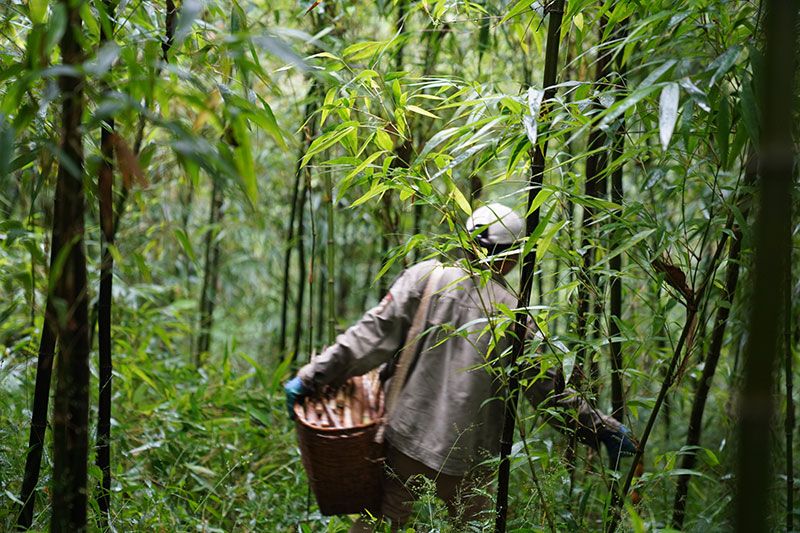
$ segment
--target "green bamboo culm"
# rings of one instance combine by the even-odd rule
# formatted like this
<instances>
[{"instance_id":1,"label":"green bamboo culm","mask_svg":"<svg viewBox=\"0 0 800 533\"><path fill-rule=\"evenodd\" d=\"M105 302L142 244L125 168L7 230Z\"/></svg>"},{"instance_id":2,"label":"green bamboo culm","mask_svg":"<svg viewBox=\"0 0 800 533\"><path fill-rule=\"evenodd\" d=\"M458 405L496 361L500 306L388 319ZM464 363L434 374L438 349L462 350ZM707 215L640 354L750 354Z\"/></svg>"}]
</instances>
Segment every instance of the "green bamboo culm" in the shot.
<instances>
[{"instance_id":1,"label":"green bamboo culm","mask_svg":"<svg viewBox=\"0 0 800 533\"><path fill-rule=\"evenodd\" d=\"M331 345L335 339L335 324L336 320L335 315L335 244L334 234L335 226L335 213L333 185L330 172L324 172L324 182L326 198L327 220L326 247L327 295L326 293L327 333L326 344Z\"/></svg>"}]
</instances>

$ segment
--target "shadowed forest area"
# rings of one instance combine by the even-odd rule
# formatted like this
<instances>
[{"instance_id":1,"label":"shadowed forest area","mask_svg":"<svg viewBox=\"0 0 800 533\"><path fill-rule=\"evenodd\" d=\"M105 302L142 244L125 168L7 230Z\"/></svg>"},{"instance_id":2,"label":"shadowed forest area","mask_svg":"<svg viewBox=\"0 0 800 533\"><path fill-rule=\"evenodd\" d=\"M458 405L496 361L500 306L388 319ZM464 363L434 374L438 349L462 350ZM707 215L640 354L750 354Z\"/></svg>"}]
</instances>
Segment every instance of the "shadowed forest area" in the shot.
<instances>
[{"instance_id":1,"label":"shadowed forest area","mask_svg":"<svg viewBox=\"0 0 800 533\"><path fill-rule=\"evenodd\" d=\"M402 269L432 257L456 265L473 237L464 222L479 206L499 201L527 220L522 260L507 280L521 304L501 309L507 324L529 322L565 349L542 352L518 342L521 361L534 359L588 401L632 429L639 450L614 470L607 457L544 423L562 413L515 400L531 383L510 364L498 370L515 417L508 461L487 460L497 482L485 490L503 516L488 511L469 531L799 531L800 521L796 411L800 327L797 197L798 3L791 0L400 0L358 1L168 0L5 0L0 12L0 530L103 531L347 531L357 516L323 516L311 494L282 384L383 297ZM413 531L461 531L430 491L414 507Z\"/></svg>"}]
</instances>

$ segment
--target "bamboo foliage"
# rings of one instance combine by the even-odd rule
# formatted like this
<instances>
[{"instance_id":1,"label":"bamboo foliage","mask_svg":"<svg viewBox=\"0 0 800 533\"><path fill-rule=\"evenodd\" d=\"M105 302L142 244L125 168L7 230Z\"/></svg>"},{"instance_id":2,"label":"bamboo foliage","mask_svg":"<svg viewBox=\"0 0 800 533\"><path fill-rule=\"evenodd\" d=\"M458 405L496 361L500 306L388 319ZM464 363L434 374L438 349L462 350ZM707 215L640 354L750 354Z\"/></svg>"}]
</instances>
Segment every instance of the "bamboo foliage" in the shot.
<instances>
[{"instance_id":1,"label":"bamboo foliage","mask_svg":"<svg viewBox=\"0 0 800 533\"><path fill-rule=\"evenodd\" d=\"M307 502L291 432L285 430L280 386L300 360L373 305L404 266L426 258L462 261L463 220L484 201L500 201L535 219L526 249L534 274L510 279L522 311L566 349L519 355L557 373L586 400L629 426L648 453L623 464L620 480L576 442L572 485L564 458L570 442L539 423L557 412L520 408L514 431L504 437L502 498L507 530L658 529L669 521L685 530L796 527L793 336L788 290L766 311L783 313L761 335L745 318L759 295L786 282L752 286L764 264L754 217L779 214L798 183L772 180L770 131L796 112L772 90L794 86L773 76L775 56L762 46L774 2L603 2L576 0L564 4L555 69L547 37L555 3L507 2L241 2L101 2L53 3L13 0L0 13L0 415L0 479L23 481L13 517L0 510L0 527L45 528L55 509L49 504L57 477L46 434L55 345L66 332L64 297L55 298L58 274L72 268L72 247L54 229L65 220L59 178L77 173L64 154L60 78L80 79L85 101L79 122L83 145L84 247L91 256L83 298L97 301L88 320L89 348L98 322L98 408L95 455L84 460L97 503L85 512L101 528L136 531L157 528L276 531L323 527ZM755 365L744 339L772 339L781 332L785 445L745 439L777 434L774 414L754 415L742 405L748 435L739 440L735 404ZM781 202L747 210L747 147L761 151L760 184L781 183ZM80 23L79 55L72 66L59 64L58 42ZM527 91L544 70L559 82L532 118L539 93ZM445 513L432 502L414 528L445 529ZM513 369L487 366L500 382L513 382ZM582 359L597 379L581 388ZM349 518L331 518L325 527L347 529ZM762 449L773 467L749 476L760 463ZM784 126L783 159L795 156ZM755 458L738 471L740 448ZM748 496L760 486L760 511ZM194 354L202 346L202 370L196 371ZM512 324L515 309L503 311L502 322ZM66 357L84 350L82 339Z\"/></svg>"}]
</instances>

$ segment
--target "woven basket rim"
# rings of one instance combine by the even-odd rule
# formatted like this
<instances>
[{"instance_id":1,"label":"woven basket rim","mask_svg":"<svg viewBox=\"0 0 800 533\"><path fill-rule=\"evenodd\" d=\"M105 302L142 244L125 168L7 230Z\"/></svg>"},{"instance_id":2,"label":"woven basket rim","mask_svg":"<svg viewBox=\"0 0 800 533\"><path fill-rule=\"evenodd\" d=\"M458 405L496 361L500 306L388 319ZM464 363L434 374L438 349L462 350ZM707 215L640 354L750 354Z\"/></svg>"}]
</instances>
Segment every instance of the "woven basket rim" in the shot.
<instances>
[{"instance_id":1,"label":"woven basket rim","mask_svg":"<svg viewBox=\"0 0 800 533\"><path fill-rule=\"evenodd\" d=\"M298 403L294 405L295 420L302 426L316 432L331 434L331 435L352 432L358 430L364 430L383 423L384 418L383 416L376 418L365 424L359 424L351 426L338 428L317 426L309 424L304 418L304 413L301 408L301 404Z\"/></svg>"}]
</instances>

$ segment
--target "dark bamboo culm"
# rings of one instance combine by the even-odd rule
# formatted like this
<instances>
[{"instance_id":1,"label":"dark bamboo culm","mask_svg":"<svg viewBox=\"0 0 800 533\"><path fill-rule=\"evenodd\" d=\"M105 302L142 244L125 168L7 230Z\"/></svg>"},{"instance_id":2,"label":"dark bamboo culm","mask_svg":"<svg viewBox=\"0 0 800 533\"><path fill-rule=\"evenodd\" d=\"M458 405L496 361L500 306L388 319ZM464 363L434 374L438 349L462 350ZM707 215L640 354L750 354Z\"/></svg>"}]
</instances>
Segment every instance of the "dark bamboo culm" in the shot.
<instances>
[{"instance_id":1,"label":"dark bamboo culm","mask_svg":"<svg viewBox=\"0 0 800 533\"><path fill-rule=\"evenodd\" d=\"M19 530L28 530L32 525L35 502L34 492L39 480L43 447L45 437L50 394L50 387L54 355L57 336L57 319L52 303L52 295L48 294L47 299L44 322L39 345L29 441L20 499L23 503L18 516L17 525ZM62 246L58 235L54 230L51 242L50 272L53 272L53 263L60 253Z\"/></svg>"},{"instance_id":2,"label":"dark bamboo culm","mask_svg":"<svg viewBox=\"0 0 800 533\"><path fill-rule=\"evenodd\" d=\"M301 194L298 206L296 244L298 255L298 261L299 273L297 281L297 296L294 309L295 327L293 338L292 358L296 365L301 348L304 301L305 289L307 282L307 273L305 239L305 217L304 210L309 193L310 185L310 169L307 167L301 169L301 176L304 176ZM316 131L316 114L311 118Z\"/></svg>"},{"instance_id":3,"label":"dark bamboo culm","mask_svg":"<svg viewBox=\"0 0 800 533\"><path fill-rule=\"evenodd\" d=\"M622 279L621 275L622 261L622 254L617 254L609 260L610 280L609 336L611 340L609 344L611 369L611 394L612 416L620 422L624 421L625 415L625 399L623 377L623 364L621 347L619 322L622 318ZM612 139L611 162L613 167L610 178L610 200L621 207L624 199L623 178L623 157L625 141L625 121L624 114L619 117L617 125L613 130ZM620 90L625 86L625 67L622 53L616 56L616 68ZM615 230L611 238L611 242L608 249L615 249L625 237L620 230ZM617 39L622 40L626 38L628 33L627 27L628 21L620 22L615 32ZM610 176L606 175L606 181Z\"/></svg>"},{"instance_id":4,"label":"dark bamboo culm","mask_svg":"<svg viewBox=\"0 0 800 533\"><path fill-rule=\"evenodd\" d=\"M591 376L590 387L596 393L599 376L599 368L591 356L587 362L587 347L585 339L589 339L589 316L599 316L602 311L604 303L601 292L597 289L598 277L590 272L595 260L595 242L597 235L595 224L595 209L590 205L584 205L581 229L581 248L584 252L578 275L580 282L577 293L576 336L582 340L576 351L576 364L583 369L585 375ZM587 197L599 198L605 196L606 180L609 162L606 135L600 128L594 125L589 132L587 147L588 154L585 166L585 193ZM595 83L598 88L608 80L610 61L610 52L601 50L598 54L596 64ZM565 460L570 477L570 495L575 482L577 443L576 436L573 432L566 449ZM608 24L607 16L602 16L597 35L602 36ZM593 108L596 113L603 109L598 101L593 101ZM593 291L595 293L594 314L590 312ZM597 337L599 333L599 324L595 324L593 336Z\"/></svg>"},{"instance_id":5,"label":"dark bamboo culm","mask_svg":"<svg viewBox=\"0 0 800 533\"><path fill-rule=\"evenodd\" d=\"M281 315L279 339L279 353L283 354L287 344L287 326L289 299L291 256L296 245L295 240L295 222L299 216L303 216L304 195L302 202L298 202L303 175L303 169L301 165L302 158L307 151L314 136L314 123L312 119L315 115L318 108L318 99L321 91L316 80L313 80L307 93L304 113L303 126L301 130L302 139L298 153L294 179L290 216L286 228L286 249L284 253L284 260Z\"/></svg>"},{"instance_id":6,"label":"dark bamboo culm","mask_svg":"<svg viewBox=\"0 0 800 533\"><path fill-rule=\"evenodd\" d=\"M111 477L110 464L110 442L112 395L112 356L111 319L113 276L113 257L110 248L114 243L114 214L113 191L114 146L115 124L113 118L108 117L101 126L101 160L98 173L98 192L102 245L100 271L100 283L97 306L98 328L98 383L99 387L97 432L96 437L96 464L102 472L102 478L99 484L96 498L99 511L99 527L105 531L109 526ZM102 25L101 44L113 41L115 4L110 0L104 0L103 5L109 24ZM102 82L103 93L108 94L110 88L107 82Z\"/></svg>"},{"instance_id":7,"label":"dark bamboo culm","mask_svg":"<svg viewBox=\"0 0 800 533\"><path fill-rule=\"evenodd\" d=\"M87 509L88 410L89 398L89 351L86 259L84 249L84 211L82 125L81 121L84 108L83 80L74 74L64 74L59 77L59 87L62 98L62 157L72 164L59 166L54 205L53 232L58 235L57 241L67 248L65 261L59 272L50 272L56 276L53 297L55 302L59 302L58 311L67 315L58 317L58 337L59 359L53 420L53 441L54 457L51 531L83 531L86 527ZM66 30L61 40L61 53L64 65L80 65L84 58L81 42L82 21L77 4L64 0L63 5L67 21Z\"/></svg>"},{"instance_id":8,"label":"dark bamboo culm","mask_svg":"<svg viewBox=\"0 0 800 533\"><path fill-rule=\"evenodd\" d=\"M502 533L506 531L510 461L509 457L512 447L519 393L519 377L513 369L509 378L509 390L505 405L504 425L501 442L495 529L495 533ZM554 96L559 52L561 23L564 9L564 0L554 0L549 6L548 34L546 44L543 83L544 93L538 121L540 131L544 130L548 107L548 101ZM523 259L520 293L509 368L515 369L516 360L522 356L526 336L527 312L533 281L535 266L535 253L528 253ZM538 141L531 149L531 163L530 184L526 222L526 234L531 235L540 222L539 210L530 210L533 200L541 189L544 171L547 142Z\"/></svg>"},{"instance_id":9,"label":"dark bamboo culm","mask_svg":"<svg viewBox=\"0 0 800 533\"><path fill-rule=\"evenodd\" d=\"M216 291L219 274L220 241L217 237L222 214L223 195L221 182L221 178L214 178L211 192L208 228L205 236L204 273L200 301L199 331L200 331L195 352L195 363L197 367L202 366L209 351L211 332L213 325L213 317L216 300Z\"/></svg>"},{"instance_id":10,"label":"dark bamboo culm","mask_svg":"<svg viewBox=\"0 0 800 533\"><path fill-rule=\"evenodd\" d=\"M763 74L758 81L761 85L761 125L759 155L759 206L755 232L754 285L750 302L750 323L744 361L743 387L739 402L739 439L734 510L736 532L758 533L773 530L776 524L768 524L769 499L772 489L772 422L774 414L774 367L782 344L779 339L785 303L784 293L790 289L785 285L789 277L791 242L791 222L794 149L792 140L794 88L794 74L796 66L796 36L797 3L792 0L768 0L765 4L766 14Z\"/></svg>"},{"instance_id":11,"label":"dark bamboo culm","mask_svg":"<svg viewBox=\"0 0 800 533\"><path fill-rule=\"evenodd\" d=\"M583 212L581 248L584 252L582 267L579 272L581 283L578 289L578 309L576 333L579 339L584 339L588 337L591 298L593 290L597 285L597 277L591 273L595 255L595 208L590 205L583 205ZM605 132L595 126L589 132L587 147L588 154L585 169L585 193L587 197L598 198L606 195L601 188L605 183L604 176L607 171L608 161L608 152ZM596 63L595 83L598 87L609 75L610 56L609 52L600 50ZM588 362L586 346L582 344L578 349L576 355L576 364L580 365L586 375L595 377L591 357ZM603 16L597 30L602 37L608 22L607 17ZM594 112L599 112L602 108L599 102L593 101ZM596 299L602 298L598 293Z\"/></svg>"},{"instance_id":12,"label":"dark bamboo culm","mask_svg":"<svg viewBox=\"0 0 800 533\"><path fill-rule=\"evenodd\" d=\"M174 34L178 12L173 0L166 0L166 21L165 34L162 44L162 56L163 64L159 64L156 69L155 78L159 77L163 69L163 65L168 63L170 50L174 41ZM131 184L129 180L123 180L120 189L113 211L112 243L115 240L130 191ZM142 148L144 137L146 114L143 112L139 115L133 147L133 155L134 159L138 158ZM93 337L98 318L98 300L92 307L90 319L90 346L93 346ZM113 31L113 18L109 23ZM111 18L110 6L107 10Z\"/></svg>"}]
</instances>

